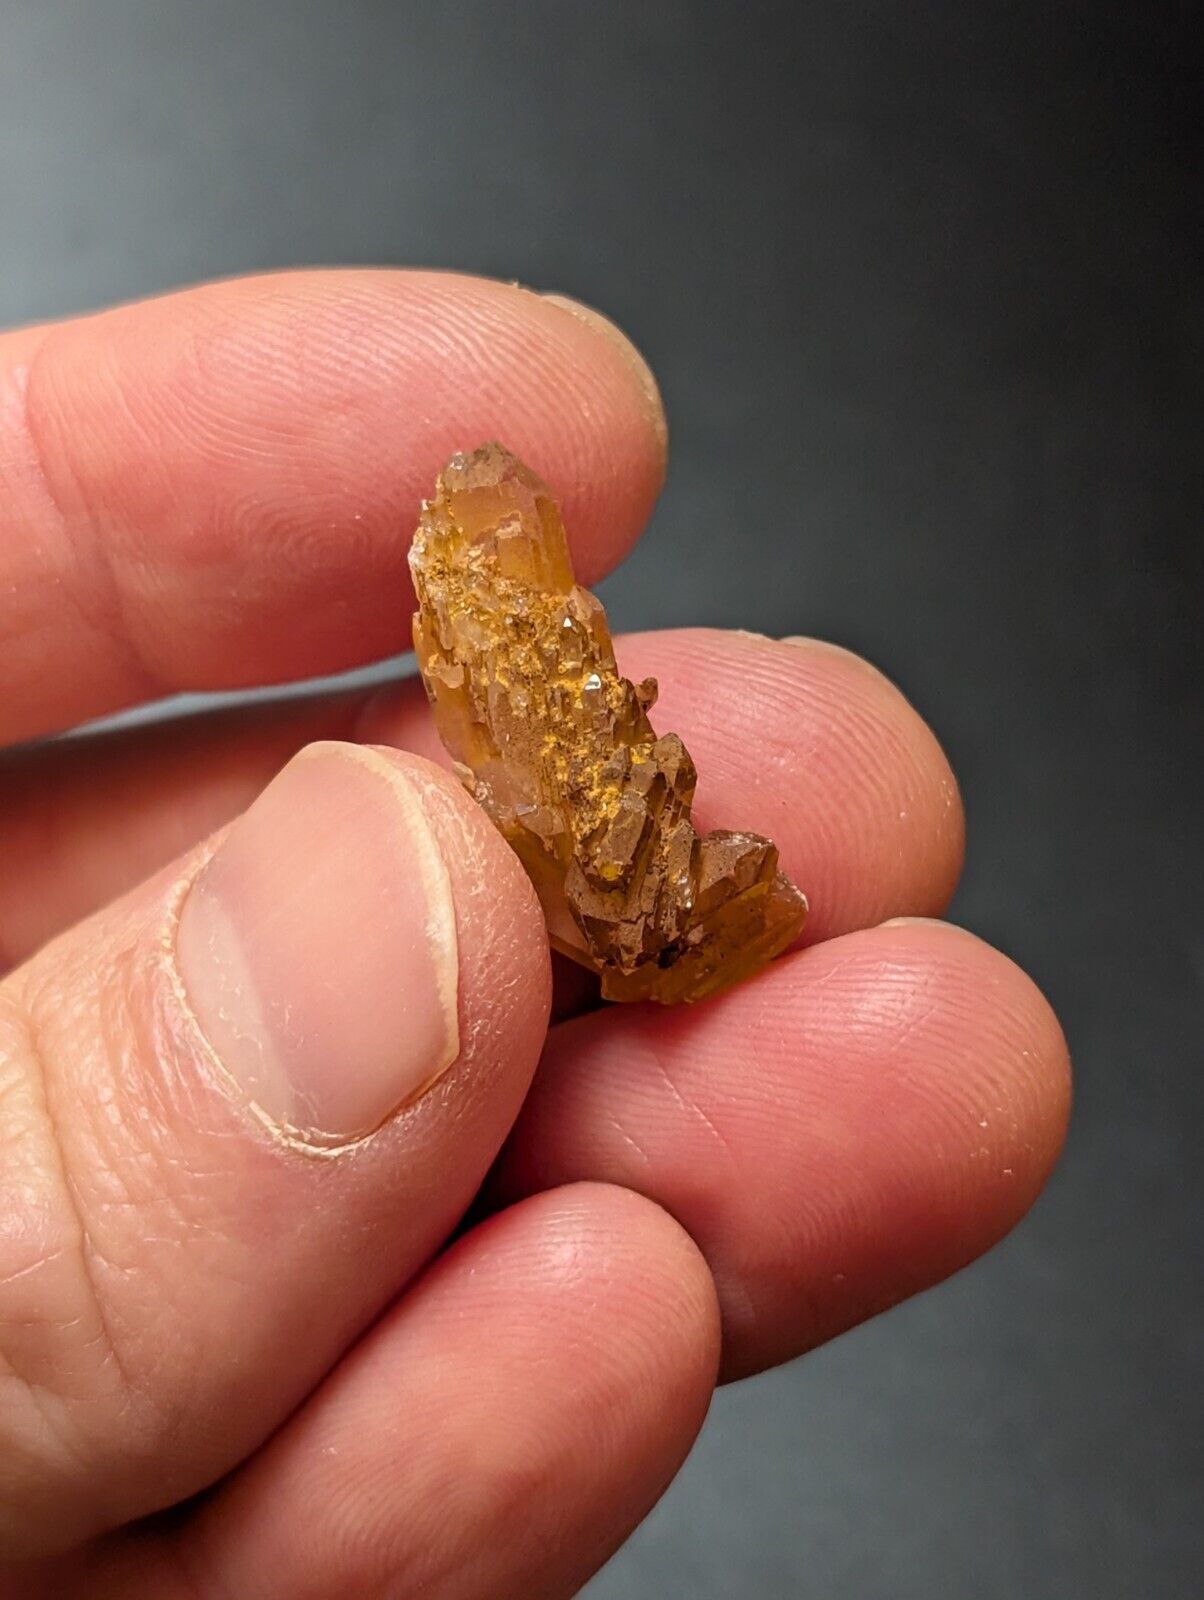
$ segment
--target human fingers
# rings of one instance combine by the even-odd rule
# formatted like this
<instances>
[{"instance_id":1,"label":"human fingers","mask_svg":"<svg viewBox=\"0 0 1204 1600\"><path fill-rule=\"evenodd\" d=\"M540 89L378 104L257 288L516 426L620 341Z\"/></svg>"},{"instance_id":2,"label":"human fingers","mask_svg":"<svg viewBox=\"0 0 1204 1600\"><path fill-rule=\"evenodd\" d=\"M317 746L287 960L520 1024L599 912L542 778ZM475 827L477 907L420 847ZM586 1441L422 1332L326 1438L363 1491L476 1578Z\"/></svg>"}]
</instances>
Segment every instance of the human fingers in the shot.
<instances>
[{"instance_id":1,"label":"human fingers","mask_svg":"<svg viewBox=\"0 0 1204 1600\"><path fill-rule=\"evenodd\" d=\"M424 272L302 272L218 283L79 320L0 336L0 594L9 597L0 613L0 743L19 740L174 690L264 683L337 670L406 647L411 598L404 559L422 497L450 452L498 435L540 470L562 501L583 582L599 577L634 544L662 481L665 441L663 414L648 369L618 332L592 315L511 285L461 275Z\"/></svg>"},{"instance_id":2,"label":"human fingers","mask_svg":"<svg viewBox=\"0 0 1204 1600\"><path fill-rule=\"evenodd\" d=\"M197 1595L237 1595L242 1600L324 1600L339 1594L369 1600L415 1594L438 1600L568 1600L647 1513L680 1464L705 1415L715 1377L719 1328L713 1286L698 1251L672 1219L637 1195L584 1184L531 1199L476 1228L433 1265L280 1433L179 1531L106 1553L73 1593L75 1600L188 1600Z\"/></svg>"},{"instance_id":3,"label":"human fingers","mask_svg":"<svg viewBox=\"0 0 1204 1600\"><path fill-rule=\"evenodd\" d=\"M1019 1220L1040 1190L1060 1150L1069 1109L1069 1073L1065 1041L1045 998L1019 968L980 940L945 923L910 921L852 933L780 959L751 981L697 1008L614 1007L554 1027L535 1082L490 1185L497 1205L570 1181L589 1179L626 1185L663 1205L694 1237L714 1274L723 1314L725 1378L737 1377L780 1363L951 1274L993 1244Z\"/></svg>"},{"instance_id":4,"label":"human fingers","mask_svg":"<svg viewBox=\"0 0 1204 1600\"><path fill-rule=\"evenodd\" d=\"M518 1111L543 1039L548 997L547 945L535 897L511 852L454 780L416 757L348 745L316 744L299 755L226 833L46 947L0 985L0 1352L7 1374L0 1417L0 1557L61 1548L186 1496L229 1470L278 1425L457 1223Z\"/></svg>"},{"instance_id":5,"label":"human fingers","mask_svg":"<svg viewBox=\"0 0 1204 1600\"><path fill-rule=\"evenodd\" d=\"M28 749L0 751L0 972L31 955L47 939L131 889L237 816L296 753L312 742L353 740L366 696L330 694L270 704L239 706L121 730L47 741Z\"/></svg>"},{"instance_id":6,"label":"human fingers","mask_svg":"<svg viewBox=\"0 0 1204 1600\"><path fill-rule=\"evenodd\" d=\"M681 733L699 768L698 816L703 824L759 828L778 842L784 867L807 892L812 907L805 937L812 942L901 914L937 914L949 903L963 859L963 818L955 779L933 733L889 680L857 656L818 641L785 642L718 630L688 629L620 637L617 648L621 668L636 681L654 674L662 685L655 725ZM8 762L0 788L0 950L19 958L55 930L107 900L239 811L298 746L313 738L361 738L405 747L444 760L419 683L409 681L380 692L245 710L92 740L62 742Z\"/></svg>"}]
</instances>

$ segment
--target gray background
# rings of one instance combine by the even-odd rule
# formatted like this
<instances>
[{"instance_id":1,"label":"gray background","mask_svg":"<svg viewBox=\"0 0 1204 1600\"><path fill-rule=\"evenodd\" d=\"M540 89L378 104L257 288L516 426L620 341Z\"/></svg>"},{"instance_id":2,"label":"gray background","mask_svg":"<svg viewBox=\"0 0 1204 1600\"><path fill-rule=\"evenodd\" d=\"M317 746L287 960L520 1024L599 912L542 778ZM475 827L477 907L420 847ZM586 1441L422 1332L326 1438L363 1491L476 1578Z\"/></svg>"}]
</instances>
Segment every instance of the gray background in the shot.
<instances>
[{"instance_id":1,"label":"gray background","mask_svg":"<svg viewBox=\"0 0 1204 1600\"><path fill-rule=\"evenodd\" d=\"M588 1591L591 1597L1010 1597L1162 1600L1201 1582L1199 1035L1204 939L1199 931L1201 726L1198 548L1201 301L1193 207L1192 80L1186 5L1005 3L541 4L128 0L0 0L0 323L64 313L208 275L301 262L411 262L484 270L603 305L641 341L661 374L675 434L671 477L650 538L605 593L620 626L707 622L828 634L878 659L929 715L961 770L972 829L958 916L1029 966L1061 1009L1078 1063L1079 1100L1066 1161L1032 1218L982 1266L799 1364L725 1392L684 1475L643 1530Z\"/></svg>"}]
</instances>

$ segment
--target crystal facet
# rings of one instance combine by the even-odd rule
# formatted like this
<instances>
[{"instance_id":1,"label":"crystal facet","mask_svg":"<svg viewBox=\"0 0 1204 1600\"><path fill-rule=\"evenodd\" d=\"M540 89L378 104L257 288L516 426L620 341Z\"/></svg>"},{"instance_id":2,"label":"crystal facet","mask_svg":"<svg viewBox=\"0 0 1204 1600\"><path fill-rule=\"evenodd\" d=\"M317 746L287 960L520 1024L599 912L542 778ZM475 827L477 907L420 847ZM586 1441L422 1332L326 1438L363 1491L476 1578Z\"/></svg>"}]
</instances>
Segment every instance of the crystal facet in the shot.
<instances>
[{"instance_id":1,"label":"crystal facet","mask_svg":"<svg viewBox=\"0 0 1204 1600\"><path fill-rule=\"evenodd\" d=\"M420 607L414 619L414 645L440 733L461 779L519 854L542 902L553 947L600 974L603 997L614 1000L694 1001L751 974L796 939L804 921L807 900L778 869L775 844L757 834L718 830L699 837L690 821L697 773L677 735L656 735L647 719L658 689L653 678L636 685L619 676L603 606L576 583L559 510L542 480L494 442L450 460L422 514L409 559Z\"/></svg>"}]
</instances>

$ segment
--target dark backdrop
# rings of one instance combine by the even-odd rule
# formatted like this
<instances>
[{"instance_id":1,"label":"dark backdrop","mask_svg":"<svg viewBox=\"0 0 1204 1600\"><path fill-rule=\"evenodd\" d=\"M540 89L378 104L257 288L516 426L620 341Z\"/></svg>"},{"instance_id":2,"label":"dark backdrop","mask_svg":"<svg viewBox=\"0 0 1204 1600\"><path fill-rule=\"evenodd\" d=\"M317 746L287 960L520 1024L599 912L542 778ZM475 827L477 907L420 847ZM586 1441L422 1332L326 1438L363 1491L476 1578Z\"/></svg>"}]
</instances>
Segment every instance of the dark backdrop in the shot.
<instances>
[{"instance_id":1,"label":"dark backdrop","mask_svg":"<svg viewBox=\"0 0 1204 1600\"><path fill-rule=\"evenodd\" d=\"M935 723L965 781L970 862L955 914L1032 969L1062 1011L1077 1062L1079 1099L1066 1161L1032 1218L982 1266L800 1363L722 1394L683 1479L589 1593L594 1597L1111 1600L1187 1595L1200 1568L1200 1016L1204 944L1199 928L1201 717L1198 557L1201 297L1193 248L1189 4L799 0L790 7L663 0L405 4L379 0L0 0L0 322L55 315L214 274L304 262L423 263L479 270L592 299L631 329L661 373L674 433L672 474L650 538L605 592L620 626L702 622L828 634L875 657Z\"/></svg>"}]
</instances>

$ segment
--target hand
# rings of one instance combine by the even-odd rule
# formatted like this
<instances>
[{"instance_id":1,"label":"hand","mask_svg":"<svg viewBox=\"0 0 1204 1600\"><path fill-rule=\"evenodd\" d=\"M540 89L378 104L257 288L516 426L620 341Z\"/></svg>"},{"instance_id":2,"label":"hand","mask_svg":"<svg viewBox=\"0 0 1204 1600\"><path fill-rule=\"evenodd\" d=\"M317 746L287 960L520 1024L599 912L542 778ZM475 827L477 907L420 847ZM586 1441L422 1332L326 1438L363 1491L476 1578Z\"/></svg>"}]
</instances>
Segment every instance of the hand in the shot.
<instances>
[{"instance_id":1,"label":"hand","mask_svg":"<svg viewBox=\"0 0 1204 1600\"><path fill-rule=\"evenodd\" d=\"M814 905L805 948L702 1007L577 1009L569 993L550 1032L547 945L532 891L502 839L444 771L416 682L9 752L0 771L0 1089L0 1550L2 1595L171 1600L569 1596L645 1515L688 1451L715 1383L784 1361L961 1267L1016 1223L1051 1170L1068 1110L1066 1049L1048 1005L1009 960L940 921L961 866L962 822L956 786L935 739L885 677L833 646L691 629L620 640L624 673L660 679L657 728L681 733L702 772L700 819L768 832ZM659 488L666 440L654 385L622 337L587 314L515 288L448 274L315 273L223 284L0 341L0 740L14 743L151 696L320 674L407 647L405 554L420 497L451 450L499 435L561 495L581 581L593 582L631 549ZM442 1250L473 1200L477 1224Z\"/></svg>"}]
</instances>

